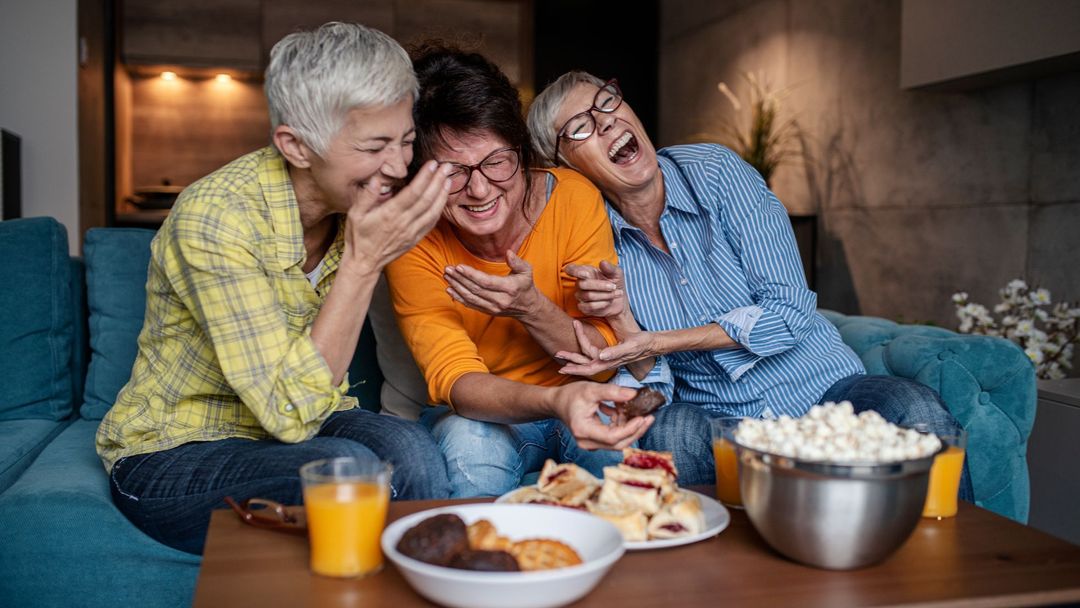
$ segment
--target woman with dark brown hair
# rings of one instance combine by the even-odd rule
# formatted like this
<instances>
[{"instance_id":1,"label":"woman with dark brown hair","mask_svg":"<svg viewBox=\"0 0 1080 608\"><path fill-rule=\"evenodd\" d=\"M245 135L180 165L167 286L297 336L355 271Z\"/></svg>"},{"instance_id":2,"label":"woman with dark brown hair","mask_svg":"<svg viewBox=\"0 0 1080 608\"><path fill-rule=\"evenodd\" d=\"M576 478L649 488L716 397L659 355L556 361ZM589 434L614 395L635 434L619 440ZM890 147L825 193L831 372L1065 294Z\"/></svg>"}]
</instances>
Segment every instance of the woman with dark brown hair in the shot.
<instances>
[{"instance_id":1,"label":"woman with dark brown hair","mask_svg":"<svg viewBox=\"0 0 1080 608\"><path fill-rule=\"evenodd\" d=\"M649 416L605 425L602 401L627 401L635 392L616 385L582 381L560 374L554 352L578 349L578 336L600 348L614 342L614 333L606 320L586 317L578 310L574 279L563 270L567 264L595 265L616 260L613 243L599 191L577 173L568 169L535 170L518 93L497 67L480 55L442 47L426 47L413 55L421 90L415 109L418 163L433 159L452 165L450 194L440 222L415 248L386 269L401 331L427 381L430 402L444 405L425 410L420 421L431 429L447 458L453 496L498 495L517 487L526 471L539 469L546 458L577 463L598 475L604 466L622 460L618 450L635 441L652 424ZM651 369L652 361L639 362L640 372Z\"/></svg>"}]
</instances>

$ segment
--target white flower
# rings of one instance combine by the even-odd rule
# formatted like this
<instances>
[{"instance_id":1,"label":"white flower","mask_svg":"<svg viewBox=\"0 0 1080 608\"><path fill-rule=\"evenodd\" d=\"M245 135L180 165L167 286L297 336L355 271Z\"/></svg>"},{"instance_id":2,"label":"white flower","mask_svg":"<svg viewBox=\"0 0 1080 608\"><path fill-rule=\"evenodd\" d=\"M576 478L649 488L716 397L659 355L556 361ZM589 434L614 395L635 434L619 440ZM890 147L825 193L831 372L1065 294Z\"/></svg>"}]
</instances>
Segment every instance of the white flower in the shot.
<instances>
[{"instance_id":1,"label":"white flower","mask_svg":"<svg viewBox=\"0 0 1080 608\"><path fill-rule=\"evenodd\" d=\"M1045 305L1050 303L1051 297L1050 291L1044 288L1040 288L1028 294L1031 301L1037 305Z\"/></svg>"},{"instance_id":2,"label":"white flower","mask_svg":"<svg viewBox=\"0 0 1080 608\"><path fill-rule=\"evenodd\" d=\"M1034 329L1034 322L1028 319L1024 319L1017 322L1016 327L1015 335L1020 337L1031 335Z\"/></svg>"},{"instance_id":3,"label":"white flower","mask_svg":"<svg viewBox=\"0 0 1080 608\"><path fill-rule=\"evenodd\" d=\"M952 295L952 301L955 303L962 303L966 302L969 296L967 292L957 292Z\"/></svg>"},{"instance_id":4,"label":"white flower","mask_svg":"<svg viewBox=\"0 0 1080 608\"><path fill-rule=\"evenodd\" d=\"M1014 292L1028 289L1026 282L1021 279L1015 279L1006 284L1006 290Z\"/></svg>"},{"instance_id":5,"label":"white flower","mask_svg":"<svg viewBox=\"0 0 1080 608\"><path fill-rule=\"evenodd\" d=\"M1003 302L995 305L994 310L995 313L1001 313L1010 311L1012 309L1012 305L1008 302Z\"/></svg>"},{"instance_id":6,"label":"white flower","mask_svg":"<svg viewBox=\"0 0 1080 608\"><path fill-rule=\"evenodd\" d=\"M1017 324L1019 320L1014 316L1008 315L1003 317L1001 321L1001 325L1007 327L1013 326Z\"/></svg>"},{"instance_id":7,"label":"white flower","mask_svg":"<svg viewBox=\"0 0 1080 608\"><path fill-rule=\"evenodd\" d=\"M1034 347L1030 347L1025 350L1025 353L1034 364L1038 365L1042 363L1044 359L1044 354L1040 348Z\"/></svg>"}]
</instances>

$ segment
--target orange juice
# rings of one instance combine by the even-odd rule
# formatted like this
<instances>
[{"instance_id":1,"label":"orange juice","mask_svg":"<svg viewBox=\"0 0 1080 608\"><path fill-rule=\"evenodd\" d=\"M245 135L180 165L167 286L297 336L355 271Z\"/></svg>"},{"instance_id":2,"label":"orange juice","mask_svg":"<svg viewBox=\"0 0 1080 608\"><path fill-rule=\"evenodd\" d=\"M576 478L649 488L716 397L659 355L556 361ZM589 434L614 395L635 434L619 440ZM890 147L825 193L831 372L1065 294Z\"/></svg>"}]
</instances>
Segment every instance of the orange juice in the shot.
<instances>
[{"instance_id":1,"label":"orange juice","mask_svg":"<svg viewBox=\"0 0 1080 608\"><path fill-rule=\"evenodd\" d=\"M304 489L304 501L308 523L311 551L311 568L315 573L327 576L344 577L360 576L378 571L382 567L383 559L379 544L385 522L389 498L388 488L383 484L371 482L353 482L349 483L329 483L309 486Z\"/></svg>"},{"instance_id":2,"label":"orange juice","mask_svg":"<svg viewBox=\"0 0 1080 608\"><path fill-rule=\"evenodd\" d=\"M738 472L738 463L734 444L724 439L718 439L713 441L713 449L715 462L717 491L717 497L723 503L730 506L742 506Z\"/></svg>"},{"instance_id":3,"label":"orange juice","mask_svg":"<svg viewBox=\"0 0 1080 608\"><path fill-rule=\"evenodd\" d=\"M947 450L935 457L930 473L928 490L923 512L923 517L935 517L939 518L956 516L957 511L957 499L965 452L962 448L955 446L948 446Z\"/></svg>"}]
</instances>

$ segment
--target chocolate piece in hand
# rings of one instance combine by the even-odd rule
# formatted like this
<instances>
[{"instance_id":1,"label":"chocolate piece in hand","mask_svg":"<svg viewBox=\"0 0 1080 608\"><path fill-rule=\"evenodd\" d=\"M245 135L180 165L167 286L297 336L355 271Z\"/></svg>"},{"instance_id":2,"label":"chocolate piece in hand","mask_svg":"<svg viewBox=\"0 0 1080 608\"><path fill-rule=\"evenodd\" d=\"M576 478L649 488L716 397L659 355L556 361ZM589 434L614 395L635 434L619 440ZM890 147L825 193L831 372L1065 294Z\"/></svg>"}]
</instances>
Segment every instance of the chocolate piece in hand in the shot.
<instances>
[{"instance_id":1,"label":"chocolate piece in hand","mask_svg":"<svg viewBox=\"0 0 1080 608\"><path fill-rule=\"evenodd\" d=\"M660 392L646 387L639 390L635 397L625 402L616 404L616 408L627 418L631 418L648 415L659 407L664 404L665 398Z\"/></svg>"},{"instance_id":2,"label":"chocolate piece in hand","mask_svg":"<svg viewBox=\"0 0 1080 608\"><path fill-rule=\"evenodd\" d=\"M491 551L485 550L466 550L456 555L449 563L449 567L468 570L494 572L514 572L521 570L515 557L506 551L496 550Z\"/></svg>"},{"instance_id":3,"label":"chocolate piece in hand","mask_svg":"<svg viewBox=\"0 0 1080 608\"><path fill-rule=\"evenodd\" d=\"M469 542L466 525L457 515L443 514L428 518L406 531L396 546L397 550L408 557L433 565L446 566L459 554L469 549Z\"/></svg>"}]
</instances>

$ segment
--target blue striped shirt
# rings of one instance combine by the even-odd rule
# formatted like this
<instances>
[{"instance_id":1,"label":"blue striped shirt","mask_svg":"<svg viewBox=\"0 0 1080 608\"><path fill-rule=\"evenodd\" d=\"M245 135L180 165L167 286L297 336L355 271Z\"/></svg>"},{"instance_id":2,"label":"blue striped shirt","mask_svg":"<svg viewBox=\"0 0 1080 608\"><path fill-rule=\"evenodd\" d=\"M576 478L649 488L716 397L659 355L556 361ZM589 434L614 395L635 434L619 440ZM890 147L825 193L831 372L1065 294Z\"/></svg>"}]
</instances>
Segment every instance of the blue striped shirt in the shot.
<instances>
[{"instance_id":1,"label":"blue striped shirt","mask_svg":"<svg viewBox=\"0 0 1080 608\"><path fill-rule=\"evenodd\" d=\"M700 144L659 149L658 160L664 178L665 208L660 218L660 228L671 254L654 246L644 232L628 223L609 202L608 210L632 311L642 328L651 331L683 329L717 323L741 346L710 351L684 351L665 355L672 383L663 390L672 401L691 403L725 414L749 416L802 415L839 379L865 371L859 359L841 340L838 332L816 309L817 294L808 289L786 209L768 189L759 175L731 151L718 145Z\"/></svg>"}]
</instances>

